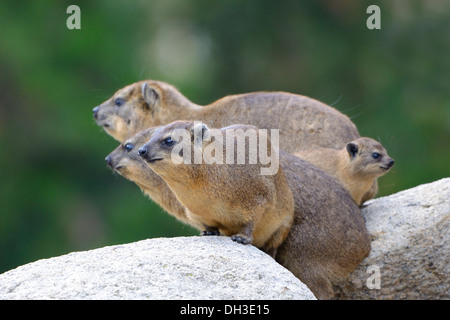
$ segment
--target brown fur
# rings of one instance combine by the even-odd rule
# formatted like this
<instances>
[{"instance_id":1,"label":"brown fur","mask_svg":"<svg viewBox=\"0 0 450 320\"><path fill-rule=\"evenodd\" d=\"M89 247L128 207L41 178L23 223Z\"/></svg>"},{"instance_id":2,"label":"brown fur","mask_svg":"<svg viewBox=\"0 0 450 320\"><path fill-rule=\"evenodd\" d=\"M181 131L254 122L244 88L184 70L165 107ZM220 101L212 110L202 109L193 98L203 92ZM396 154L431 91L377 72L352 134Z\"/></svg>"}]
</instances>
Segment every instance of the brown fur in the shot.
<instances>
[{"instance_id":1,"label":"brown fur","mask_svg":"<svg viewBox=\"0 0 450 320\"><path fill-rule=\"evenodd\" d=\"M218 128L239 123L253 125L261 129L280 129L280 149L292 153L316 147L342 148L347 142L359 137L358 130L349 118L335 109L309 97L283 92L258 92L227 96L206 106L200 106L191 102L174 87L163 82L147 80L135 83L118 90L112 97L94 109L94 114L97 124L104 127L105 131L117 140L121 142L141 131L150 127L167 124L176 120L199 120L211 127ZM120 106L115 105L116 100Z\"/></svg>"},{"instance_id":2,"label":"brown fur","mask_svg":"<svg viewBox=\"0 0 450 320\"><path fill-rule=\"evenodd\" d=\"M296 157L280 152L280 165L294 198L294 220L290 231L285 241L278 249L276 260L288 269L312 290L318 299L328 299L333 298L333 285L345 281L348 274L353 271L368 254L370 250L370 240L360 211L346 190L334 179L309 163ZM124 176L129 180L137 179L139 185L148 185L147 190L151 193L157 191L165 196L157 198L162 199L165 203L157 202L171 214L186 223L193 224L187 217L186 212L166 183L160 185L157 178L162 179L150 170L143 160L138 156L137 152L144 140L148 138L151 133L143 131L131 139L134 147L130 152L126 152L121 145L110 155L113 162L122 158L127 160L120 160L122 168L116 170L122 174L128 172ZM197 229L202 230L202 226L194 225Z\"/></svg>"},{"instance_id":3,"label":"brown fur","mask_svg":"<svg viewBox=\"0 0 450 320\"><path fill-rule=\"evenodd\" d=\"M189 220L204 226L204 234L223 234L231 237L235 241L246 244L251 243L274 256L277 248L285 239L292 223L294 202L292 193L280 168L274 175L261 175L260 170L262 165L258 163L254 164L248 164L249 154L246 153L246 164L225 164L226 148L232 144L234 148L236 142L227 140L225 128L219 132L224 142L219 146L223 151L223 164L207 164L203 161L198 164L188 164L184 163L176 164L172 161L172 151L175 145L169 147L164 145L164 139L170 137L177 145L183 141L175 134L176 130L183 129L190 134L189 139L194 140L194 131L198 129L202 133L200 144L193 148L198 148L203 151L212 143L205 138L211 131L207 126L201 123L194 125L194 122L182 121L177 121L157 130L149 142L138 150L150 167L154 171L165 180L180 202L188 209L186 213ZM243 125L236 125L226 129L258 130L253 126ZM189 140L189 150L195 144ZM270 152L271 147L269 142L267 147ZM193 152L189 160L193 162ZM259 134L258 139L266 138ZM238 148L234 149L235 156Z\"/></svg>"},{"instance_id":4,"label":"brown fur","mask_svg":"<svg viewBox=\"0 0 450 320\"><path fill-rule=\"evenodd\" d=\"M284 243L279 247L276 258L278 262L288 269L312 290L316 297L320 299L330 299L334 297L333 286L346 280L348 276L370 252L370 238L366 228L365 223L359 208L352 200L348 192L333 178L308 162L291 155L280 152L280 164L295 198L295 207L294 222L290 232Z\"/></svg>"},{"instance_id":5,"label":"brown fur","mask_svg":"<svg viewBox=\"0 0 450 320\"><path fill-rule=\"evenodd\" d=\"M308 97L282 92L259 92L225 97L205 107L193 104L173 87L163 82L147 81L133 84L118 91L113 97L94 109L95 120L112 136L121 142L142 129L180 119L190 119L201 120L213 127L221 127L235 123L249 123L261 128L280 128L280 148L291 153L316 147L342 148L347 142L359 137L357 129L349 119L334 109ZM281 153L281 166L285 173L289 185L294 192L295 210L294 223L285 241L279 248L276 259L308 285L318 298L331 298L333 294L332 285L344 279L369 252L370 244L362 218L347 192L331 177L300 159ZM134 150L128 153L123 148L116 155L132 160L125 165L130 173L125 174L124 168L116 169L128 179L133 180L153 199L172 215L185 222L193 224L176 197L166 184L155 178L155 174L144 169L142 159L136 159L137 142ZM115 106L114 101L118 98L123 99L121 106ZM304 176L303 169L313 167L306 171L313 174ZM142 162L138 165L132 165L133 162ZM321 177L316 184L316 175ZM334 196L328 198L329 193ZM342 206L342 211L337 210Z\"/></svg>"},{"instance_id":6,"label":"brown fur","mask_svg":"<svg viewBox=\"0 0 450 320\"><path fill-rule=\"evenodd\" d=\"M337 179L350 193L357 205L361 205L365 201L373 198L376 194L376 179L388 172L394 163L393 159L389 157L384 147L376 141L370 138L363 137L350 142L345 147L341 149L320 148L302 151L295 155L310 162L319 168ZM378 156L374 159L374 154Z\"/></svg>"}]
</instances>

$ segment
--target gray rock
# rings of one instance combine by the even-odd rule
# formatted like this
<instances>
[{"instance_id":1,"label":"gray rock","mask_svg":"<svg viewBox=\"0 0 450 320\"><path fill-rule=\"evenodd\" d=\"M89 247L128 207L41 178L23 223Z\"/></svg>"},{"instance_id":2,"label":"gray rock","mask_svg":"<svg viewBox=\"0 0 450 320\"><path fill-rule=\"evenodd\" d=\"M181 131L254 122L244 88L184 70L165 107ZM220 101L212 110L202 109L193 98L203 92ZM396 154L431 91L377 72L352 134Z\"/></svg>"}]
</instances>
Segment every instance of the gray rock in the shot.
<instances>
[{"instance_id":1,"label":"gray rock","mask_svg":"<svg viewBox=\"0 0 450 320\"><path fill-rule=\"evenodd\" d=\"M252 246L246 246L232 242L228 237L211 237L190 237L150 239L134 243L107 247L89 251L71 253L63 256L42 260L19 267L0 275L0 299L316 299L311 291L292 274L266 254Z\"/></svg>"},{"instance_id":2,"label":"gray rock","mask_svg":"<svg viewBox=\"0 0 450 320\"><path fill-rule=\"evenodd\" d=\"M370 254L350 277L350 281L340 288L338 297L345 299L450 299L450 177L428 184L426 184L391 195L373 200L362 210L366 221L367 228L373 240Z\"/></svg>"},{"instance_id":3,"label":"gray rock","mask_svg":"<svg viewBox=\"0 0 450 320\"><path fill-rule=\"evenodd\" d=\"M182 237L152 239L124 245L113 246L84 252L78 252L25 265L0 275L0 299L315 299L311 291L287 270L257 248L234 243L227 237ZM370 201L362 211L370 234L373 240L371 253L350 277L348 282L336 289L338 299L450 299L450 177L441 180Z\"/></svg>"}]
</instances>

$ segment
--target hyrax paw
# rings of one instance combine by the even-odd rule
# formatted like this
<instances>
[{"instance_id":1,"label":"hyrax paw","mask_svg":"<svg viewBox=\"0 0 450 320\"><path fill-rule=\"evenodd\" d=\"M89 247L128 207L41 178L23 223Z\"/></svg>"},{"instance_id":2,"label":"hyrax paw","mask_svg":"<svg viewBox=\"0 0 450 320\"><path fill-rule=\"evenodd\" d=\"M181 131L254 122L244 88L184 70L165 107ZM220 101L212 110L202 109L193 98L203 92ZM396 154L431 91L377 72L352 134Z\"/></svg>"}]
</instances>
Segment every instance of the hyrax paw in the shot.
<instances>
[{"instance_id":1,"label":"hyrax paw","mask_svg":"<svg viewBox=\"0 0 450 320\"><path fill-rule=\"evenodd\" d=\"M232 241L234 241L245 245L247 244L251 244L252 242L252 238L250 237L245 236L245 235L238 234L236 235L231 236Z\"/></svg>"},{"instance_id":2,"label":"hyrax paw","mask_svg":"<svg viewBox=\"0 0 450 320\"><path fill-rule=\"evenodd\" d=\"M220 232L217 230L206 230L202 232L202 236L216 236L220 235Z\"/></svg>"}]
</instances>

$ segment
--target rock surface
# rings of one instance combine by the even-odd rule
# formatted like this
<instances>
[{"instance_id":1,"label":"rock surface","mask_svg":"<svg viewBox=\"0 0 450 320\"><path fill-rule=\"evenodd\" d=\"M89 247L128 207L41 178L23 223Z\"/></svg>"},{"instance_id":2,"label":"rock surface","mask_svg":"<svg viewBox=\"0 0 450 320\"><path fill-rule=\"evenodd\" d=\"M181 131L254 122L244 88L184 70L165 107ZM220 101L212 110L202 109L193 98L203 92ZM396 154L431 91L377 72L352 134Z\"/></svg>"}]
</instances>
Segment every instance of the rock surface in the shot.
<instances>
[{"instance_id":1,"label":"rock surface","mask_svg":"<svg viewBox=\"0 0 450 320\"><path fill-rule=\"evenodd\" d=\"M292 274L266 254L252 246L246 246L232 242L229 237L181 237L179 238L160 238L141 241L134 243L107 247L89 251L71 253L63 256L42 260L19 267L0 275L0 299L224 299L316 299L311 291Z\"/></svg>"},{"instance_id":2,"label":"rock surface","mask_svg":"<svg viewBox=\"0 0 450 320\"><path fill-rule=\"evenodd\" d=\"M0 275L0 299L315 299L311 291L287 270L257 248L234 243L227 237L182 237L152 239L124 245L112 246L84 252L77 252L24 265ZM423 185L389 196L370 201L362 211L372 240L372 249L370 254L350 277L349 281L336 289L338 299L450 299L450 177L432 183Z\"/></svg>"},{"instance_id":3,"label":"rock surface","mask_svg":"<svg viewBox=\"0 0 450 320\"><path fill-rule=\"evenodd\" d=\"M372 238L371 253L350 277L350 281L340 288L338 298L353 299L450 299L450 178L445 178L432 183L426 184L385 197L372 200L362 211L366 221L367 228Z\"/></svg>"}]
</instances>

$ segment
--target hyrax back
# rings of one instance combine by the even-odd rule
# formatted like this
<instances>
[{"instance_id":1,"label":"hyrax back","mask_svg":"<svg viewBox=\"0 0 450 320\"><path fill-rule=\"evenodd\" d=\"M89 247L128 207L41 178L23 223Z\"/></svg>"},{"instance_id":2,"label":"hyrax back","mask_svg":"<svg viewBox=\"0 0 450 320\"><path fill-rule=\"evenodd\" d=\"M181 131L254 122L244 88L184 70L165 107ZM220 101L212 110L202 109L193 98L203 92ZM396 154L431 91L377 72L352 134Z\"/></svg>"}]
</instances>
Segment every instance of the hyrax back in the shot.
<instances>
[{"instance_id":1,"label":"hyrax back","mask_svg":"<svg viewBox=\"0 0 450 320\"><path fill-rule=\"evenodd\" d=\"M338 148L343 147L345 143L359 137L358 131L349 118L333 108L313 99L300 95L283 92L258 92L227 96L206 106L200 106L191 102L174 87L166 83L157 81L148 80L135 83L118 90L112 97L94 109L94 116L98 125L104 127L105 131L120 142L147 128L167 124L176 120L197 120L203 122L211 127L218 128L240 123L253 125L261 129L280 129L280 149L290 153L315 147L327 147Z\"/></svg>"},{"instance_id":2,"label":"hyrax back","mask_svg":"<svg viewBox=\"0 0 450 320\"><path fill-rule=\"evenodd\" d=\"M370 252L370 238L366 228L364 220L359 208L353 201L348 192L333 178L308 162L290 155L280 152L280 163L294 196L295 206L294 222L288 236L283 244L278 248L277 261L288 269L312 290L316 297L320 299L330 299L334 297L333 285L345 281L350 274Z\"/></svg>"},{"instance_id":3,"label":"hyrax back","mask_svg":"<svg viewBox=\"0 0 450 320\"><path fill-rule=\"evenodd\" d=\"M188 209L187 216L193 222L204 226L204 234L223 234L231 237L235 241L246 244L251 243L271 254L275 253L277 248L287 236L292 222L294 202L292 194L281 169L277 167L274 171L267 175L262 174L264 167L260 161L250 161L254 150L259 157L261 140L265 138L264 152L269 155L272 150L267 135L261 133L254 127L246 125L239 125L221 129L210 129L205 124L186 121L177 121L156 130L149 142L139 149L139 153L146 161L150 168L165 180L180 202ZM231 138L234 133L253 136L257 140Z\"/></svg>"},{"instance_id":4,"label":"hyrax back","mask_svg":"<svg viewBox=\"0 0 450 320\"><path fill-rule=\"evenodd\" d=\"M298 152L295 155L310 162L319 168L337 179L350 193L356 204L361 205L365 201L371 199L376 195L377 187L377 178L388 172L394 164L394 160L390 158L385 149L380 143L370 138L362 137L348 143L343 149L319 148Z\"/></svg>"}]
</instances>

